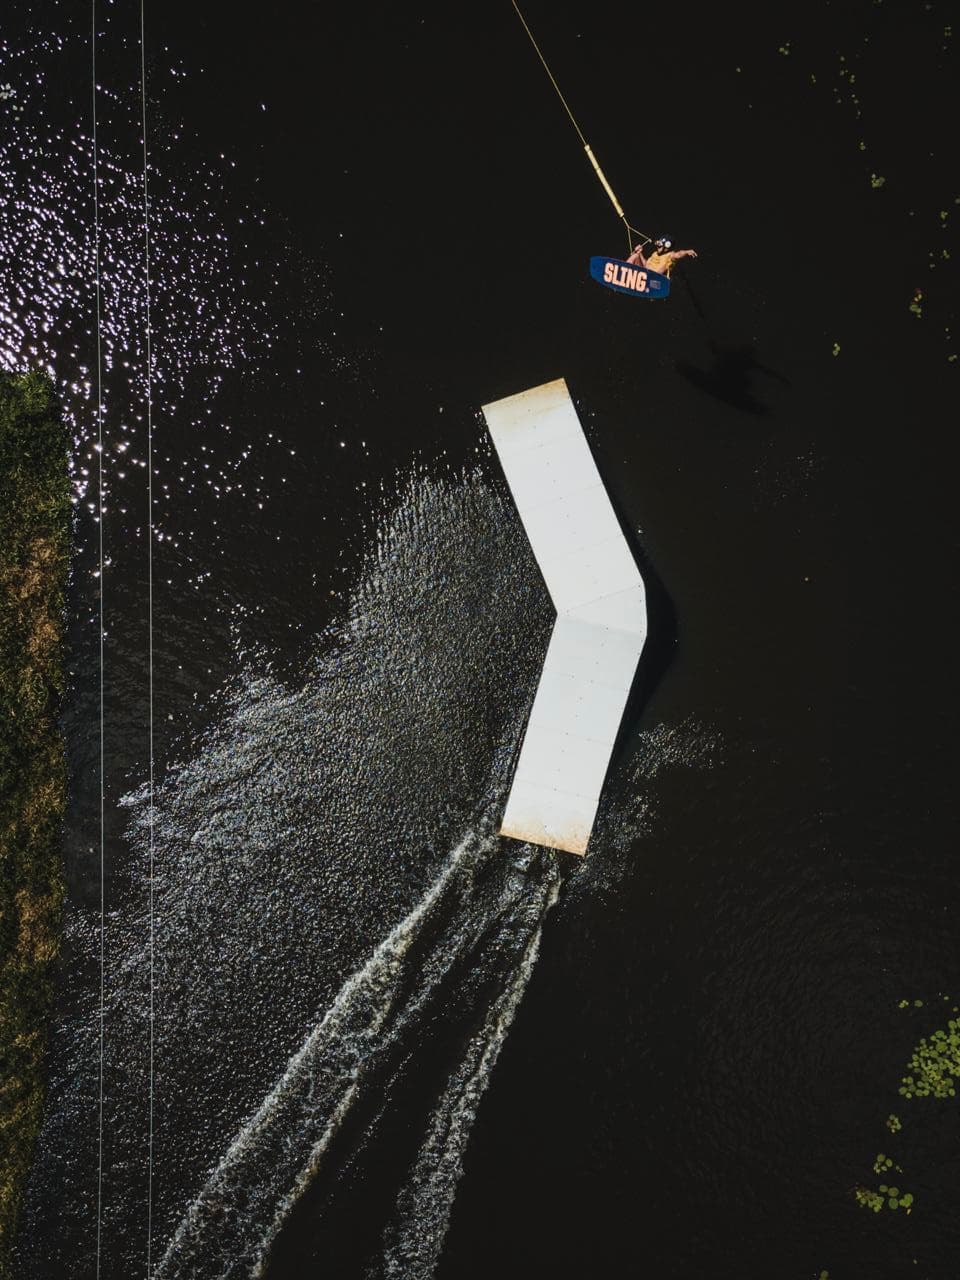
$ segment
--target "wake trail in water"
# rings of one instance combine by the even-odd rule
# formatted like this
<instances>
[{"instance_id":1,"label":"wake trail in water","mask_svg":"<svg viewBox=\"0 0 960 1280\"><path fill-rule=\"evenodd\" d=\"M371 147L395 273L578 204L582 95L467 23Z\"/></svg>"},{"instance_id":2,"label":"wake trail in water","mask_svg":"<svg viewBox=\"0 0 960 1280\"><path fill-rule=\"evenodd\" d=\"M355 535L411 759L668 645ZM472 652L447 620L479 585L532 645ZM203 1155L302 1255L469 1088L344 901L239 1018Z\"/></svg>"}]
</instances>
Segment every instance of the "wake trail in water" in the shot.
<instances>
[{"instance_id":1,"label":"wake trail in water","mask_svg":"<svg viewBox=\"0 0 960 1280\"><path fill-rule=\"evenodd\" d=\"M520 964L488 1011L481 1033L473 1037L435 1108L426 1137L416 1159L408 1181L398 1198L396 1213L385 1234L382 1262L369 1273L368 1280L401 1278L405 1280L431 1280L441 1254L459 1181L463 1172L463 1158L482 1097L536 963L544 918L559 897L559 875L547 881L542 894L533 896L528 906L535 926L526 943Z\"/></svg>"},{"instance_id":2,"label":"wake trail in water","mask_svg":"<svg viewBox=\"0 0 960 1280\"><path fill-rule=\"evenodd\" d=\"M486 1010L481 1031L470 1038L462 1059L433 1114L406 1194L415 1216L423 1206L431 1223L422 1241L402 1197L389 1255L418 1254L417 1276L429 1276L439 1254L467 1140L479 1100L535 962L542 921L559 892L559 871L551 861L531 856L511 865L494 835L471 833L460 843L419 903L343 986L329 1010L289 1062L279 1082L241 1130L180 1221L155 1272L156 1278L261 1276L271 1246L295 1204L312 1181L370 1074L395 1074L411 1043L420 1040L424 1021L441 987L450 987L474 1009L484 996L471 990L476 974L498 969L501 990ZM454 971L468 960L469 976L459 978ZM400 1274L391 1260L386 1275Z\"/></svg>"}]
</instances>

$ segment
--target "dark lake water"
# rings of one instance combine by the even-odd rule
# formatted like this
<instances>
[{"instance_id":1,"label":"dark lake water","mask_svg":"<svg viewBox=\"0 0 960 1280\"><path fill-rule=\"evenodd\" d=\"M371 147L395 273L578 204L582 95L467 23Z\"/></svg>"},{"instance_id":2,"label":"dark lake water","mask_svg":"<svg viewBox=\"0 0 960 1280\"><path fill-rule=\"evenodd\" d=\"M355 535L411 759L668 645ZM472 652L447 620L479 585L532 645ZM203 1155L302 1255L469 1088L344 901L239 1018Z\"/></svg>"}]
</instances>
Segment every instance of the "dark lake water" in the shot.
<instances>
[{"instance_id":1,"label":"dark lake water","mask_svg":"<svg viewBox=\"0 0 960 1280\"><path fill-rule=\"evenodd\" d=\"M139 6L97 5L98 232L94 234L90 15L47 0L3 18L0 116L0 354L4 367L50 364L74 428L77 511L66 722L72 782L66 849L70 907L45 1127L21 1227L18 1275L36 1277L472 1277L489 1276L948 1280L960 1267L960 1130L955 1099L907 1101L896 1092L914 1045L949 1018L958 987L956 466L957 85L950 5L899 1L678 8L649 15L609 1L569 14L538 2L525 12L632 222L700 251L678 274L669 303L647 305L596 287L585 270L590 254L623 252L622 233L509 5L431 6L146 6L152 376L147 376ZM549 603L479 415L480 404L562 375L567 380L605 482L656 589L644 678L605 793L591 855L584 863L497 839L495 831L551 623ZM874 1215L855 1201L884 1151L915 1205ZM152 428L154 824L150 841L147 401ZM103 450L97 454L95 247L99 246ZM100 585L103 611L103 844L100 821Z\"/></svg>"}]
</instances>

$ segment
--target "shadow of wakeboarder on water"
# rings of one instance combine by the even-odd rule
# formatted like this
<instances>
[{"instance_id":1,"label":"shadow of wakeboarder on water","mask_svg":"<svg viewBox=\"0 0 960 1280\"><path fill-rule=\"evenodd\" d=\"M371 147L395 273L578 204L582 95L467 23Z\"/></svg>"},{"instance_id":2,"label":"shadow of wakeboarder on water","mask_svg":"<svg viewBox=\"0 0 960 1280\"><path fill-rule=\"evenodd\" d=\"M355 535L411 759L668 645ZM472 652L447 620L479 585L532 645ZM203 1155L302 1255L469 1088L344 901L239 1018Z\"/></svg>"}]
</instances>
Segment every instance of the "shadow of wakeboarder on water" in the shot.
<instances>
[{"instance_id":1,"label":"shadow of wakeboarder on water","mask_svg":"<svg viewBox=\"0 0 960 1280\"><path fill-rule=\"evenodd\" d=\"M695 291L684 273L679 273L678 278L682 283L691 303L707 332L707 344L712 358L705 368L684 360L675 361L675 370L685 379L700 390L740 411L757 416L768 416L771 412L769 405L759 398L755 388L758 375L781 386L790 387L789 379L758 359L754 342L734 343L718 340Z\"/></svg>"},{"instance_id":2,"label":"shadow of wakeboarder on water","mask_svg":"<svg viewBox=\"0 0 960 1280\"><path fill-rule=\"evenodd\" d=\"M750 343L725 346L713 342L709 345L714 359L705 370L687 361L678 361L675 366L677 372L698 389L741 411L759 416L766 416L771 412L770 407L758 398L754 390L756 375L763 375L785 386L791 385L786 378L757 359L754 347Z\"/></svg>"}]
</instances>

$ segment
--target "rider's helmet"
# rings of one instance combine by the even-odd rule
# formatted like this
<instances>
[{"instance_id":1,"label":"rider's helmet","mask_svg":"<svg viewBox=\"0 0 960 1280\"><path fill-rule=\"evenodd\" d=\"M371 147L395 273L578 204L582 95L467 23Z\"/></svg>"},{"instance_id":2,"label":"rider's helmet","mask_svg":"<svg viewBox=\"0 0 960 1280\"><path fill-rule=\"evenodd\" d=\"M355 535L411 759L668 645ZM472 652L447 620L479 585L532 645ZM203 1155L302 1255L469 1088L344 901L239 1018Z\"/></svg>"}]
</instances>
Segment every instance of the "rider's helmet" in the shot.
<instances>
[{"instance_id":1,"label":"rider's helmet","mask_svg":"<svg viewBox=\"0 0 960 1280\"><path fill-rule=\"evenodd\" d=\"M672 241L666 237L659 237L654 242L654 247L657 253L664 253L669 251L672 247Z\"/></svg>"}]
</instances>

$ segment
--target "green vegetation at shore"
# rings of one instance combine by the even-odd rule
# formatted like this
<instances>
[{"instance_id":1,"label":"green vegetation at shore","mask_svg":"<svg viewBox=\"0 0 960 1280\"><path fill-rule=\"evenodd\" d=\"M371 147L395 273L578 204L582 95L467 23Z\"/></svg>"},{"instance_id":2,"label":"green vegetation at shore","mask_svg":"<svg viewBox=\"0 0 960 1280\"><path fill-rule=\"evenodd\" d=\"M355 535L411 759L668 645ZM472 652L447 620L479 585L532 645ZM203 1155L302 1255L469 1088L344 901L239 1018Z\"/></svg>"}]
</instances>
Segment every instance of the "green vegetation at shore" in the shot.
<instances>
[{"instance_id":1,"label":"green vegetation at shore","mask_svg":"<svg viewBox=\"0 0 960 1280\"><path fill-rule=\"evenodd\" d=\"M0 375L0 793L0 1088L0 1278L10 1276L10 1252L19 1203L41 1120L43 1100L43 1059L54 972L60 941L63 894L61 832L65 798L65 760L57 713L63 686L62 652L63 600L70 546L69 440L49 380L38 374Z\"/></svg>"}]
</instances>

